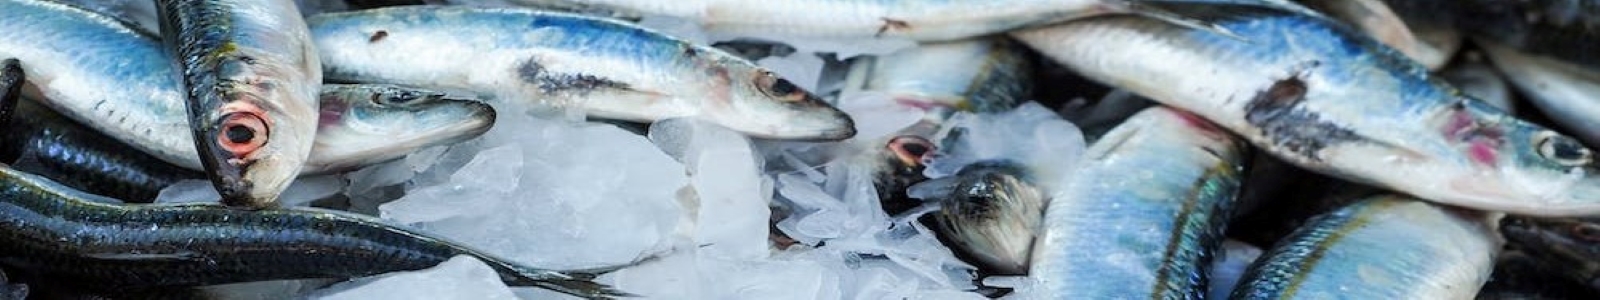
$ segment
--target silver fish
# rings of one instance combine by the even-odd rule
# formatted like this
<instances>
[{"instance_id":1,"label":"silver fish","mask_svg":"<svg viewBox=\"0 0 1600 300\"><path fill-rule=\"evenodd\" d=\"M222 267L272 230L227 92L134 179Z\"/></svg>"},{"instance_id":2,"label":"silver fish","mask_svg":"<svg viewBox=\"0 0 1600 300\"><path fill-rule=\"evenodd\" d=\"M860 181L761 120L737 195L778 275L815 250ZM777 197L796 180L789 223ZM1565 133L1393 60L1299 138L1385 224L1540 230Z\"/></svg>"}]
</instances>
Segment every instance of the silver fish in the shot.
<instances>
[{"instance_id":1,"label":"silver fish","mask_svg":"<svg viewBox=\"0 0 1600 300\"><path fill-rule=\"evenodd\" d=\"M188 120L203 169L216 187L226 205L253 208L272 206L303 166L310 153L317 130L318 94L322 79L320 62L298 8L293 0L156 0L163 39L173 67L180 71Z\"/></svg>"},{"instance_id":2,"label":"silver fish","mask_svg":"<svg viewBox=\"0 0 1600 300\"><path fill-rule=\"evenodd\" d=\"M1321 18L1265 9L1237 7L1212 7L1218 25L1236 34L1231 37L1130 17L1095 19L1012 33L1016 37L1050 57L1091 78L1197 114L1235 132L1267 152L1303 168L1452 205L1533 215L1583 215L1600 213L1600 170L1593 161L1591 150L1572 138L1518 119L1470 97L1430 75L1428 70L1379 43Z\"/></svg>"},{"instance_id":3,"label":"silver fish","mask_svg":"<svg viewBox=\"0 0 1600 300\"><path fill-rule=\"evenodd\" d=\"M1443 67L1450 57L1438 55L1426 49L1403 20L1381 0L1303 0L1302 3L1354 26L1377 40L1434 70Z\"/></svg>"},{"instance_id":4,"label":"silver fish","mask_svg":"<svg viewBox=\"0 0 1600 300\"><path fill-rule=\"evenodd\" d=\"M720 50L693 44L630 24L595 17L517 9L496 9L457 7L395 7L313 16L309 21L329 79L358 82L384 82L473 92L505 101L521 102L532 108L571 108L599 118L646 122L676 117L696 117L757 137L779 139L839 140L855 135L854 123L848 116L780 76Z\"/></svg>"},{"instance_id":5,"label":"silver fish","mask_svg":"<svg viewBox=\"0 0 1600 300\"><path fill-rule=\"evenodd\" d=\"M1600 97L1600 72L1548 57L1525 53L1493 41L1481 40L1477 43L1487 53L1496 68L1505 73L1508 80L1537 108L1563 127L1590 145L1600 145Z\"/></svg>"},{"instance_id":6,"label":"silver fish","mask_svg":"<svg viewBox=\"0 0 1600 300\"><path fill-rule=\"evenodd\" d=\"M314 154L306 162L304 175L347 170L403 157L419 149L437 145L446 145L477 137L488 131L495 122L496 114L491 106L476 99L460 99L448 97L442 92L388 85L324 85L321 97L321 120L313 148Z\"/></svg>"},{"instance_id":7,"label":"silver fish","mask_svg":"<svg viewBox=\"0 0 1600 300\"><path fill-rule=\"evenodd\" d=\"M1040 286L1037 297L1053 299L1128 297L1163 299L1192 299L1204 297L1210 261L1219 244L1239 188L1245 155L1243 143L1224 130L1186 112L1156 106L1143 111L1105 135L1087 150L1078 170L1067 185L1046 207L1040 236L1033 250L1030 276Z\"/></svg>"},{"instance_id":8,"label":"silver fish","mask_svg":"<svg viewBox=\"0 0 1600 300\"><path fill-rule=\"evenodd\" d=\"M1403 196L1381 195L1368 198L1338 210L1315 218L1273 247L1251 266L1229 299L1471 299L1488 279L1502 242L1496 233L1496 215L1442 207Z\"/></svg>"},{"instance_id":9,"label":"silver fish","mask_svg":"<svg viewBox=\"0 0 1600 300\"><path fill-rule=\"evenodd\" d=\"M166 162L196 171L201 167L186 120L182 95L168 57L155 39L102 15L49 1L31 0L0 0L0 42L0 57L18 57L29 76L23 91L25 96L44 102L54 110ZM446 101L453 104L440 107L415 103L401 106L384 105L386 113L350 115L353 110L338 114L347 117L322 119L336 123L320 123L317 141L324 141L308 158L307 162L325 162L302 167L302 173L320 173L353 166L336 162L384 160L380 157L351 157L338 154L360 155L366 151L347 150L343 147L390 148L395 153L409 152L419 145L448 142L464 136L415 136L421 139L394 139L393 129L362 128L374 124L372 120L398 118L387 114L410 112L422 107L437 112L477 111L478 105ZM451 123L412 123L407 126L421 130L426 125L433 132L471 135L474 130L458 131L462 127L492 121L483 113L473 112ZM345 138L355 138L348 133L367 132L382 135L359 138L368 141L389 138L389 144L383 146L341 142L349 139L321 135L345 132ZM371 101L375 95L354 95L346 93L347 98L327 98L323 100ZM431 95L437 92L408 88L411 92Z\"/></svg>"}]
</instances>

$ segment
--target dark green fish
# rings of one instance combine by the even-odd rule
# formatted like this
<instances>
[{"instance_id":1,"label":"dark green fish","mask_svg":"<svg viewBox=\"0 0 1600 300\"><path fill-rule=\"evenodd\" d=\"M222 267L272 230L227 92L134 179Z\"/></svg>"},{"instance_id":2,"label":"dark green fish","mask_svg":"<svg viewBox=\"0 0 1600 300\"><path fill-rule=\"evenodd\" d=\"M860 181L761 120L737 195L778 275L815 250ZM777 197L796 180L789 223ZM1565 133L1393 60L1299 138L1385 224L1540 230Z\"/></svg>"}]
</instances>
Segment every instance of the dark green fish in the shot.
<instances>
[{"instance_id":1,"label":"dark green fish","mask_svg":"<svg viewBox=\"0 0 1600 300\"><path fill-rule=\"evenodd\" d=\"M6 167L0 167L0 252L0 263L12 270L26 270L30 275L93 283L97 287L111 291L150 288L194 286L272 280L319 278L348 278L432 267L454 256L465 255L480 259L497 271L508 285L540 287L580 297L599 298L627 295L604 285L590 281L596 273L556 271L522 266L494 256L371 217L338 211L307 208L244 210L214 204L140 205L107 204L109 199L77 191L51 181Z\"/></svg>"}]
</instances>

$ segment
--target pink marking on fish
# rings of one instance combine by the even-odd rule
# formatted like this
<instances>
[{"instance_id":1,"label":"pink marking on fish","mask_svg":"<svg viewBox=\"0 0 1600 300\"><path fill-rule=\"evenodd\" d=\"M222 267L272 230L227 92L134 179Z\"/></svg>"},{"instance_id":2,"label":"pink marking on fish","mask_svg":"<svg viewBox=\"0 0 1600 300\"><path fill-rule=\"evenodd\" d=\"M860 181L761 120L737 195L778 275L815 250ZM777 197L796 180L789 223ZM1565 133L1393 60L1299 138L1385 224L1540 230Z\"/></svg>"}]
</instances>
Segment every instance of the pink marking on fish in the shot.
<instances>
[{"instance_id":1,"label":"pink marking on fish","mask_svg":"<svg viewBox=\"0 0 1600 300\"><path fill-rule=\"evenodd\" d=\"M1474 161L1480 164L1488 166L1495 166L1497 161L1497 151L1498 141L1479 139L1471 142L1468 148L1468 156Z\"/></svg>"},{"instance_id":2,"label":"pink marking on fish","mask_svg":"<svg viewBox=\"0 0 1600 300\"><path fill-rule=\"evenodd\" d=\"M952 106L941 103L926 100L918 98L901 96L896 96L893 101L902 106L914 108L925 111L929 111L938 108L953 108Z\"/></svg>"}]
</instances>

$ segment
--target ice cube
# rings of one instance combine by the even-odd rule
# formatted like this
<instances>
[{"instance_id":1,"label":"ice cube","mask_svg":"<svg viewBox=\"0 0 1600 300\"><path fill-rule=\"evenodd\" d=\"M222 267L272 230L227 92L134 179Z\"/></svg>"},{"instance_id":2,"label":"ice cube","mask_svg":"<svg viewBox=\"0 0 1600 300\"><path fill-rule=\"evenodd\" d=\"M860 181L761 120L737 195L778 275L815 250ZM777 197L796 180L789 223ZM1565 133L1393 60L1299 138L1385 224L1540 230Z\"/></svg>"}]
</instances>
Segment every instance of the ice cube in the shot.
<instances>
[{"instance_id":1,"label":"ice cube","mask_svg":"<svg viewBox=\"0 0 1600 300\"><path fill-rule=\"evenodd\" d=\"M481 151L476 158L458 170L451 180L456 183L422 188L411 192L399 200L380 206L381 215L403 223L433 222L452 217L465 215L480 214L481 209L490 208L476 204L483 203L484 199L507 198L518 186L524 159L522 150L512 146L502 146Z\"/></svg>"},{"instance_id":2,"label":"ice cube","mask_svg":"<svg viewBox=\"0 0 1600 300\"><path fill-rule=\"evenodd\" d=\"M162 189L156 198L154 203L218 203L221 197L216 188L209 180L200 180L190 179L179 181Z\"/></svg>"},{"instance_id":3,"label":"ice cube","mask_svg":"<svg viewBox=\"0 0 1600 300\"><path fill-rule=\"evenodd\" d=\"M296 178L286 190L281 195L278 201L282 206L307 206L314 201L323 199L339 193L344 189L346 184L343 178L337 175L319 175L317 176L305 176Z\"/></svg>"},{"instance_id":4,"label":"ice cube","mask_svg":"<svg viewBox=\"0 0 1600 300\"><path fill-rule=\"evenodd\" d=\"M687 119L675 119L658 122L649 130L651 140L663 149L674 149L689 168L691 183L698 198L695 239L697 245L706 245L698 250L732 258L755 259L766 255L771 188L760 172L760 158L756 156L749 140L740 134L721 126L702 121Z\"/></svg>"},{"instance_id":5,"label":"ice cube","mask_svg":"<svg viewBox=\"0 0 1600 300\"><path fill-rule=\"evenodd\" d=\"M434 267L422 270L390 273L371 277L355 279L349 282L337 284L314 294L311 298L330 300L383 299L494 299L512 300L517 299L509 287L502 283L498 274L483 262L469 256L456 256Z\"/></svg>"}]
</instances>

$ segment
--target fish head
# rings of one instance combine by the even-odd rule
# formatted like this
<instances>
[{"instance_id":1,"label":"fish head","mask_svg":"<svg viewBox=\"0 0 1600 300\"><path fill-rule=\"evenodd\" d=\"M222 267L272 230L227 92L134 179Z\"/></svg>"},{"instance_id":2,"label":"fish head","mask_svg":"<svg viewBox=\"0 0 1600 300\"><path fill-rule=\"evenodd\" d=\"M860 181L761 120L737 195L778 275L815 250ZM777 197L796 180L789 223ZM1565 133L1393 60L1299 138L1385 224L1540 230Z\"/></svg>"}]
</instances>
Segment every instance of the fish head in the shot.
<instances>
[{"instance_id":1,"label":"fish head","mask_svg":"<svg viewBox=\"0 0 1600 300\"><path fill-rule=\"evenodd\" d=\"M203 165L222 198L222 203L233 207L260 208L272 206L278 197L298 175L309 155L316 130L316 87L292 83L275 76L263 76L275 72L262 64L240 59L229 59L220 63L216 70L220 79L212 88L199 91L203 104L197 109L207 109L195 122L196 145Z\"/></svg>"},{"instance_id":2,"label":"fish head","mask_svg":"<svg viewBox=\"0 0 1600 300\"><path fill-rule=\"evenodd\" d=\"M1543 127L1514 118L1480 101L1462 101L1444 128L1446 139L1473 168L1456 177L1453 189L1469 197L1496 200L1482 203L1482 208L1518 214L1549 216L1586 215L1600 213L1600 170L1594 160L1594 152L1577 139Z\"/></svg>"},{"instance_id":3,"label":"fish head","mask_svg":"<svg viewBox=\"0 0 1600 300\"><path fill-rule=\"evenodd\" d=\"M856 133L853 120L842 111L830 105L817 96L769 70L752 66L745 68L735 66L728 68L729 84L729 95L718 105L708 105L706 111L713 120L759 138L794 140L841 140L853 137Z\"/></svg>"},{"instance_id":4,"label":"fish head","mask_svg":"<svg viewBox=\"0 0 1600 300\"><path fill-rule=\"evenodd\" d=\"M444 92L390 85L325 85L321 98L319 127L313 147L313 154L305 164L308 172L337 171L398 158L426 147L463 141L482 135L491 128L496 118L496 113L490 105L473 99L449 97Z\"/></svg>"},{"instance_id":5,"label":"fish head","mask_svg":"<svg viewBox=\"0 0 1600 300\"><path fill-rule=\"evenodd\" d=\"M964 167L955 175L918 184L945 185L930 190L943 192L943 195L932 195L943 207L934 215L941 233L957 244L961 251L974 258L993 272L1007 274L1026 274L1033 243L1043 215L1046 194L1035 185L1026 168L1008 161L980 161Z\"/></svg>"},{"instance_id":6,"label":"fish head","mask_svg":"<svg viewBox=\"0 0 1600 300\"><path fill-rule=\"evenodd\" d=\"M1570 276L1581 280L1592 287L1600 287L1600 218L1591 217L1581 218L1546 218L1519 216L1508 216L1501 221L1501 233L1507 240L1516 245L1526 253L1551 266L1556 266Z\"/></svg>"}]
</instances>

